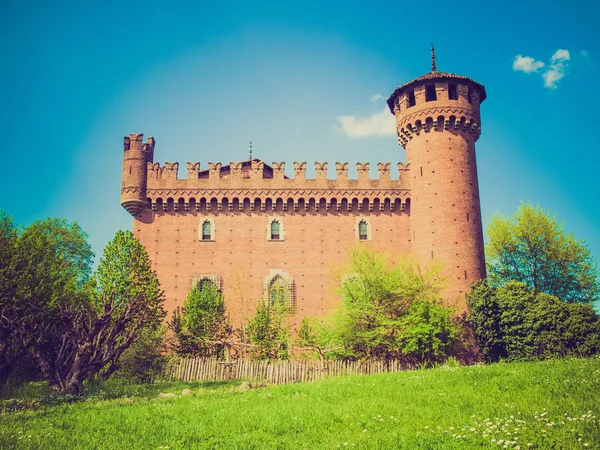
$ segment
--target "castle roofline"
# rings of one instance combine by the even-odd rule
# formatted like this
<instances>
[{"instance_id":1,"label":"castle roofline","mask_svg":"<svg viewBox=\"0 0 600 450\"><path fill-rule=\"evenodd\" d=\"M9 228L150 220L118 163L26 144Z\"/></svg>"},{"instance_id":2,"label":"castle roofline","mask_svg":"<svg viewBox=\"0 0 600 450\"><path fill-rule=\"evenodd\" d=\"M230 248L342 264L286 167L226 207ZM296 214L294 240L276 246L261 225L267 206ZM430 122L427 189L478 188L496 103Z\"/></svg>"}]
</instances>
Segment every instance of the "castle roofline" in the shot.
<instances>
[{"instance_id":1,"label":"castle roofline","mask_svg":"<svg viewBox=\"0 0 600 450\"><path fill-rule=\"evenodd\" d=\"M436 71L427 73L404 84L395 89L395 90L387 100L387 103L391 113L394 114L394 100L409 88L426 81L435 80L448 80L465 81L474 84L479 90L480 103L484 101L487 95L484 85L473 80L465 76L449 73Z\"/></svg>"}]
</instances>

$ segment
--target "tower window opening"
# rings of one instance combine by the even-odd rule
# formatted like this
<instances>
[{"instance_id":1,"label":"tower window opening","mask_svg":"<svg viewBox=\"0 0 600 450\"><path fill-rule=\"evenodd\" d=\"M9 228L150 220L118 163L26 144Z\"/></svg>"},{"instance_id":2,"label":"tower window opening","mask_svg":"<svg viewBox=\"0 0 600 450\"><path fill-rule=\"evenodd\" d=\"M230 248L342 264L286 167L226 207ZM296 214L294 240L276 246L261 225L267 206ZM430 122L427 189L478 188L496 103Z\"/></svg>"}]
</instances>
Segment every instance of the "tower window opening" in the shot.
<instances>
[{"instance_id":1,"label":"tower window opening","mask_svg":"<svg viewBox=\"0 0 600 450\"><path fill-rule=\"evenodd\" d=\"M458 100L457 89L456 85L454 84L449 84L448 86L448 90L449 100Z\"/></svg>"},{"instance_id":2,"label":"tower window opening","mask_svg":"<svg viewBox=\"0 0 600 450\"><path fill-rule=\"evenodd\" d=\"M408 106L406 107L410 107L415 106L416 102L414 91L415 90L410 90L407 95Z\"/></svg>"},{"instance_id":3,"label":"tower window opening","mask_svg":"<svg viewBox=\"0 0 600 450\"><path fill-rule=\"evenodd\" d=\"M435 85L428 85L427 84L425 93L426 95L426 101L428 102L437 100L437 96L436 92Z\"/></svg>"},{"instance_id":4,"label":"tower window opening","mask_svg":"<svg viewBox=\"0 0 600 450\"><path fill-rule=\"evenodd\" d=\"M202 227L202 240L211 240L211 235L212 237L211 230L211 225L210 221L207 220L203 222Z\"/></svg>"},{"instance_id":5,"label":"tower window opening","mask_svg":"<svg viewBox=\"0 0 600 450\"><path fill-rule=\"evenodd\" d=\"M467 98L469 103L472 103L472 94L471 89L469 86L467 93Z\"/></svg>"},{"instance_id":6,"label":"tower window opening","mask_svg":"<svg viewBox=\"0 0 600 450\"><path fill-rule=\"evenodd\" d=\"M271 236L271 240L279 240L280 238L280 225L278 221L274 219L271 223L270 228L271 226L270 232Z\"/></svg>"},{"instance_id":7,"label":"tower window opening","mask_svg":"<svg viewBox=\"0 0 600 450\"><path fill-rule=\"evenodd\" d=\"M420 175L422 178L423 175L423 171L421 166L420 168Z\"/></svg>"},{"instance_id":8,"label":"tower window opening","mask_svg":"<svg viewBox=\"0 0 600 450\"><path fill-rule=\"evenodd\" d=\"M129 169L129 173L131 176L132 172L132 168L130 165Z\"/></svg>"},{"instance_id":9,"label":"tower window opening","mask_svg":"<svg viewBox=\"0 0 600 450\"><path fill-rule=\"evenodd\" d=\"M467 222L469 222L469 215L467 212L466 215Z\"/></svg>"},{"instance_id":10,"label":"tower window opening","mask_svg":"<svg viewBox=\"0 0 600 450\"><path fill-rule=\"evenodd\" d=\"M368 238L368 226L366 222L365 221L361 221L360 223L359 221L359 240L367 240Z\"/></svg>"}]
</instances>

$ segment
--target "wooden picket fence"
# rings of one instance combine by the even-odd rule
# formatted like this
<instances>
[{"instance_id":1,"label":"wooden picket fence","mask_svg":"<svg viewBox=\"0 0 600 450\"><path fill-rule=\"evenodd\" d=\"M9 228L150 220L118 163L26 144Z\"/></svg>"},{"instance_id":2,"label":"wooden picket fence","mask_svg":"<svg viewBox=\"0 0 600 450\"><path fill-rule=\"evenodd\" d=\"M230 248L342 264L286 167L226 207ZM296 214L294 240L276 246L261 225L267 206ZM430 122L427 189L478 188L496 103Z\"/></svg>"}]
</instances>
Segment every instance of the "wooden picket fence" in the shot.
<instances>
[{"instance_id":1,"label":"wooden picket fence","mask_svg":"<svg viewBox=\"0 0 600 450\"><path fill-rule=\"evenodd\" d=\"M183 381L213 381L236 380L265 380L273 384L280 384L313 381L333 376L342 376L354 374L370 374L388 372L397 372L411 369L415 366L406 361L392 360L350 361L338 360L321 362L316 360L268 360L260 361L241 359L230 362L221 361L211 358L182 358L173 361L168 378Z\"/></svg>"}]
</instances>

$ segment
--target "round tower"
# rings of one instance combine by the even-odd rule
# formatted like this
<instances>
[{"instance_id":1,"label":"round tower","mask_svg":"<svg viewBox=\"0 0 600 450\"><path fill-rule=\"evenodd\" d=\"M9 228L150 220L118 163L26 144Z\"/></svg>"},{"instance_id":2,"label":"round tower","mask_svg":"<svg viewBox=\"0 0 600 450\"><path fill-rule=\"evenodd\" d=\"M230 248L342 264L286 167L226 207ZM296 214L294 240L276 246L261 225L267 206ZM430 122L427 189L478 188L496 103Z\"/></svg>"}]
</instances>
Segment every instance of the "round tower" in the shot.
<instances>
[{"instance_id":1,"label":"round tower","mask_svg":"<svg viewBox=\"0 0 600 450\"><path fill-rule=\"evenodd\" d=\"M148 206L146 193L147 181L147 162L153 162L155 140L150 136L147 143L143 145L143 134L137 134L133 133L128 137L124 137L124 149L122 178L121 201L122 206L134 217L140 214L142 210Z\"/></svg>"},{"instance_id":2,"label":"round tower","mask_svg":"<svg viewBox=\"0 0 600 450\"><path fill-rule=\"evenodd\" d=\"M480 104L487 96L483 85L464 76L436 71L434 50L432 46L432 71L397 88L387 100L390 110L395 116L399 144L406 149L406 156L410 171L411 193L411 229L413 249L423 263L436 259L444 265L444 272L447 279L447 288L443 294L448 300L459 299L460 308L465 308L465 294L469 292L471 283L485 277L484 248L475 149L475 141L480 137Z\"/></svg>"}]
</instances>

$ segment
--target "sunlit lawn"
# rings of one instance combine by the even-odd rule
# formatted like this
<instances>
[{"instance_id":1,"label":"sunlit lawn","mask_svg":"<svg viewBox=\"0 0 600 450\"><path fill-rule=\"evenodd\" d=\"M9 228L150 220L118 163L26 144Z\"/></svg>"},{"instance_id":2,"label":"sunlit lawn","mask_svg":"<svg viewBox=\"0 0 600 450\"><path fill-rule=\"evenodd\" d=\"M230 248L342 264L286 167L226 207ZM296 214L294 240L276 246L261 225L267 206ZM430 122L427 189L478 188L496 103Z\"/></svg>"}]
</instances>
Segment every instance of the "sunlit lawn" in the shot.
<instances>
[{"instance_id":1,"label":"sunlit lawn","mask_svg":"<svg viewBox=\"0 0 600 450\"><path fill-rule=\"evenodd\" d=\"M40 397L39 385L3 395L18 395L18 399L3 400L4 415L0 415L0 448L109 448L161 449L207 448L440 448L600 448L600 426L597 416L600 400L600 359L570 359L537 363L500 364L452 369L447 367L391 374L335 378L313 383L246 389L238 383L167 383L151 385L120 385L113 383L94 387L87 398L69 402L51 397ZM176 393L175 399L157 399L158 392ZM191 389L193 396L182 395L182 389Z\"/></svg>"}]
</instances>

